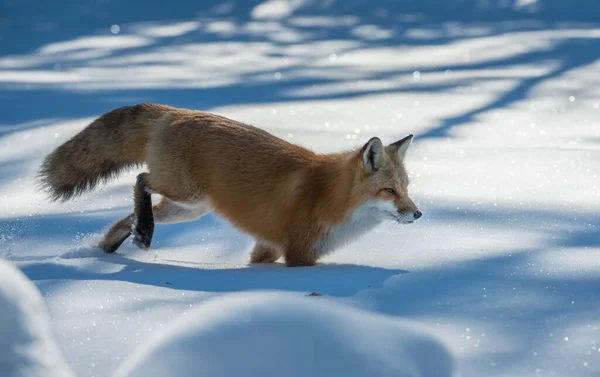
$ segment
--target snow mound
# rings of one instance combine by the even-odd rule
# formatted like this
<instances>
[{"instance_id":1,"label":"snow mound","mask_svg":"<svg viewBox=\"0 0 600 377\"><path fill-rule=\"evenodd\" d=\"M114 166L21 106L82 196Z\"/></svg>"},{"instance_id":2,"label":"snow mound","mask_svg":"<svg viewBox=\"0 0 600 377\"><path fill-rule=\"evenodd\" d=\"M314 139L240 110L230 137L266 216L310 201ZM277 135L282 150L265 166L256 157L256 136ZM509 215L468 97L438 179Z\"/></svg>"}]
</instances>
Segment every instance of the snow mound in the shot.
<instances>
[{"instance_id":1,"label":"snow mound","mask_svg":"<svg viewBox=\"0 0 600 377\"><path fill-rule=\"evenodd\" d=\"M49 319L46 307L38 290L32 282L10 263L0 260L0 369L3 377L69 377L74 375L66 364L51 332Z\"/></svg>"},{"instance_id":2,"label":"snow mound","mask_svg":"<svg viewBox=\"0 0 600 377\"><path fill-rule=\"evenodd\" d=\"M446 377L452 375L453 359L445 347L436 338L417 328L414 324L355 309L313 297L293 297L280 293L255 293L231 294L211 300L183 316L171 326L158 334L125 361L115 375L121 377L184 376L261 376L359 376Z\"/></svg>"}]
</instances>

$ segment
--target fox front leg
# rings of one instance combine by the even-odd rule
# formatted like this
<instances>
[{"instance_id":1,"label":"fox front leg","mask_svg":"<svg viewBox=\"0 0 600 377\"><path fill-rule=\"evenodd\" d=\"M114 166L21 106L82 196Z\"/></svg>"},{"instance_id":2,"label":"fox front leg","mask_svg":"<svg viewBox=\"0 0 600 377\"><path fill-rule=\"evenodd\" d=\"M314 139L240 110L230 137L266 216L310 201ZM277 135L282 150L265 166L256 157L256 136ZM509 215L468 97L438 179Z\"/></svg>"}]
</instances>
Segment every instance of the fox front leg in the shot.
<instances>
[{"instance_id":1,"label":"fox front leg","mask_svg":"<svg viewBox=\"0 0 600 377\"><path fill-rule=\"evenodd\" d=\"M299 243L294 245L289 245L284 251L284 255L286 266L291 267L297 267L314 266L318 258L318 255L315 249L312 245L306 245L303 243Z\"/></svg>"}]
</instances>

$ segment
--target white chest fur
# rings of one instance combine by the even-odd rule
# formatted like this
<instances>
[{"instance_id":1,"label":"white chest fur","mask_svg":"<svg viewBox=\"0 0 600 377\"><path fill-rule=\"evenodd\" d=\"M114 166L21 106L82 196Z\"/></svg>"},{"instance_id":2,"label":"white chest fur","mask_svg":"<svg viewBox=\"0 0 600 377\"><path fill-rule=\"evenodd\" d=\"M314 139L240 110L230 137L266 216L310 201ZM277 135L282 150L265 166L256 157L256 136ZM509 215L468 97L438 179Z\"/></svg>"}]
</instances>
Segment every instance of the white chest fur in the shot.
<instances>
[{"instance_id":1,"label":"white chest fur","mask_svg":"<svg viewBox=\"0 0 600 377\"><path fill-rule=\"evenodd\" d=\"M379 224L385 217L385 209L381 207L388 207L379 203L374 203L370 202L358 207L349 218L345 222L331 226L325 236L315 244L317 252L321 255L326 254L342 246L363 235L368 231L372 229Z\"/></svg>"}]
</instances>

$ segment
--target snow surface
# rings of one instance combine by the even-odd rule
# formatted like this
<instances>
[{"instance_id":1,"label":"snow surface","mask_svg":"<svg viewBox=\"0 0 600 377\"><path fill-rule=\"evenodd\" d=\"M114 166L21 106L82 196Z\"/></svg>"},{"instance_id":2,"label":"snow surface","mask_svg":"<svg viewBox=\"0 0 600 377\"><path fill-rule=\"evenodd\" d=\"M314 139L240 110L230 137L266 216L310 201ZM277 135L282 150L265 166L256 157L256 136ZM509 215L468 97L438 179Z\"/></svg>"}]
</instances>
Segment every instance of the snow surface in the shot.
<instances>
[{"instance_id":1,"label":"snow surface","mask_svg":"<svg viewBox=\"0 0 600 377\"><path fill-rule=\"evenodd\" d=\"M185 376L272 376L276 375L297 376L412 376L448 377L452 375L452 357L438 341L412 324L317 299L304 297L294 297L281 293L244 293L211 300L176 320L174 324L154 336L128 359L115 375L120 377Z\"/></svg>"},{"instance_id":2,"label":"snow surface","mask_svg":"<svg viewBox=\"0 0 600 377\"><path fill-rule=\"evenodd\" d=\"M124 377L146 376L260 376L281 374L284 370L286 376L404 376L451 377L453 370L453 359L445 346L415 323L351 308L345 305L278 293L253 292L233 294L209 300L198 308L184 314L153 336L124 361L114 375ZM54 339L44 301L34 284L9 262L0 260L0 351L0 369L4 377L74 376Z\"/></svg>"},{"instance_id":3,"label":"snow surface","mask_svg":"<svg viewBox=\"0 0 600 377\"><path fill-rule=\"evenodd\" d=\"M0 367L3 377L69 377L73 375L61 354L60 350L53 337L50 326L50 321L45 304L39 292L33 283L20 271L10 263L0 260Z\"/></svg>"},{"instance_id":4,"label":"snow surface","mask_svg":"<svg viewBox=\"0 0 600 377\"><path fill-rule=\"evenodd\" d=\"M288 297L318 292L324 296L308 298L417 321L443 340L455 358L458 377L600 376L600 125L600 3L595 0L482 1L384 0L180 2L168 8L159 0L106 2L76 1L43 2L3 0L0 17L0 256L17 264L42 292L50 313L52 331L67 361L78 376L108 376L153 334L212 298L242 291L275 290ZM131 210L131 192L135 171L82 198L64 204L47 202L33 184L42 157L101 114L120 105L154 102L212 111L259 126L286 139L325 153L360 145L375 135L390 143L412 132L416 136L407 156L412 196L424 214L415 225L386 224L328 256L319 267L301 269L247 265L252 240L212 214L192 223L157 226L153 250L145 254L128 243L115 255L104 255L88 247L102 230Z\"/></svg>"}]
</instances>

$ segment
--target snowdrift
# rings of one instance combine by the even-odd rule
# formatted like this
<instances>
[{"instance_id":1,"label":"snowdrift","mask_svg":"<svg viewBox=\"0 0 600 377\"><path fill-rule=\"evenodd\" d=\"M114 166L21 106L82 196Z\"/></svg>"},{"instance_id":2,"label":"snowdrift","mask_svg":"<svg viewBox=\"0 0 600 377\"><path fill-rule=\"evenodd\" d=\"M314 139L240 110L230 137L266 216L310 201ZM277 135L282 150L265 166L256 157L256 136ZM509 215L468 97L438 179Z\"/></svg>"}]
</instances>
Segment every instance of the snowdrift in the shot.
<instances>
[{"instance_id":1,"label":"snowdrift","mask_svg":"<svg viewBox=\"0 0 600 377\"><path fill-rule=\"evenodd\" d=\"M2 377L67 377L74 376L66 364L51 332L49 318L45 304L39 292L32 282L10 263L0 260L0 369Z\"/></svg>"},{"instance_id":2,"label":"snowdrift","mask_svg":"<svg viewBox=\"0 0 600 377\"><path fill-rule=\"evenodd\" d=\"M175 324L156 336L144 347L133 354L115 375L121 377L182 376L303 376L395 376L446 377L452 375L453 361L445 347L433 337L415 327L413 323L406 323L386 317L361 311L312 297L293 297L280 293L245 293L225 296L208 302L178 320Z\"/></svg>"},{"instance_id":3,"label":"snowdrift","mask_svg":"<svg viewBox=\"0 0 600 377\"><path fill-rule=\"evenodd\" d=\"M283 293L256 293L230 294L210 301L182 316L130 356L116 372L119 377L154 376L248 376L359 376L450 377L453 370L453 359L443 344L411 322L403 322L392 318L370 313L313 297L290 296ZM5 377L69 377L73 376L52 336L46 308L37 288L19 270L9 263L0 260L0 351L0 369Z\"/></svg>"}]
</instances>

